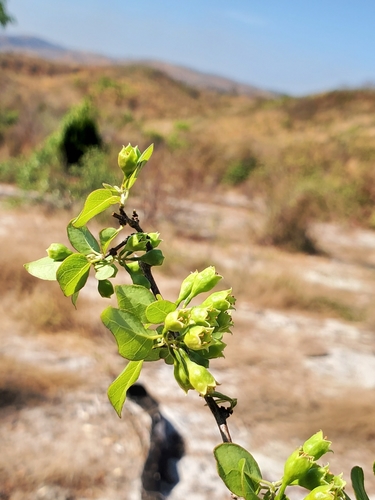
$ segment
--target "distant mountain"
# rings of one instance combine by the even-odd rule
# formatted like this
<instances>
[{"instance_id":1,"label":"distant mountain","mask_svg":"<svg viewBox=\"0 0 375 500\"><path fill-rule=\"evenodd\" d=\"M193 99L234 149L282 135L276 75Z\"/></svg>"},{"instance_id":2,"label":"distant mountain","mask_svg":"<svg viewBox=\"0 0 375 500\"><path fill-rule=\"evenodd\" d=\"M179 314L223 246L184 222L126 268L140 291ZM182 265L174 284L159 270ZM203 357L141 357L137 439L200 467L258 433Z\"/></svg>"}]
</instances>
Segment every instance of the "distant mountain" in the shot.
<instances>
[{"instance_id":1,"label":"distant mountain","mask_svg":"<svg viewBox=\"0 0 375 500\"><path fill-rule=\"evenodd\" d=\"M82 51L70 50L57 44L52 43L36 37L28 36L16 36L0 35L0 52L16 52L51 60L56 60L74 64L104 65L115 64L115 60L105 56L93 53Z\"/></svg>"},{"instance_id":2,"label":"distant mountain","mask_svg":"<svg viewBox=\"0 0 375 500\"><path fill-rule=\"evenodd\" d=\"M176 65L163 62L149 60L142 62L146 65L162 71L172 78L178 81L184 82L191 86L199 88L209 89L226 93L239 94L244 94L253 96L270 98L276 95L276 93L260 89L254 86L237 82L227 78L216 75L204 73L199 71Z\"/></svg>"},{"instance_id":3,"label":"distant mountain","mask_svg":"<svg viewBox=\"0 0 375 500\"><path fill-rule=\"evenodd\" d=\"M225 93L250 95L256 97L264 97L269 98L277 95L272 92L260 89L254 86L236 82L230 79L198 71L181 66L153 60L124 60L116 59L90 52L71 50L57 44L51 43L37 37L27 36L18 36L0 35L0 52L16 52L38 57L49 60L60 61L73 64L98 65L108 65L119 64L128 65L140 64L160 70L175 80L185 83L193 87L213 90Z\"/></svg>"}]
</instances>

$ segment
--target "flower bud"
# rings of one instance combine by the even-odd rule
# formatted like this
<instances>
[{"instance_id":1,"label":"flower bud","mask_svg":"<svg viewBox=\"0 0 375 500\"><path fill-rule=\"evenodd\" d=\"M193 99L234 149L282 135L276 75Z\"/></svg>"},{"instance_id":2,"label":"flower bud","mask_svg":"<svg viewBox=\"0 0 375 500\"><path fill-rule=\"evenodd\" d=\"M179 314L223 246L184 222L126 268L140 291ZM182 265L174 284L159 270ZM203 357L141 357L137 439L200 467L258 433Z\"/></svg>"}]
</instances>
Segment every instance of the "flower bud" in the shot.
<instances>
[{"instance_id":1,"label":"flower bud","mask_svg":"<svg viewBox=\"0 0 375 500\"><path fill-rule=\"evenodd\" d=\"M142 251L146 251L147 242L146 235L143 233L136 233L129 236L126 243L124 247L124 250L130 252Z\"/></svg>"},{"instance_id":2,"label":"flower bud","mask_svg":"<svg viewBox=\"0 0 375 500\"><path fill-rule=\"evenodd\" d=\"M130 177L135 170L137 166L138 159L140 154L138 147L132 147L129 142L128 146L122 148L118 156L118 164L123 172L125 177Z\"/></svg>"},{"instance_id":3,"label":"flower bud","mask_svg":"<svg viewBox=\"0 0 375 500\"><path fill-rule=\"evenodd\" d=\"M217 274L214 267L211 266L198 273L194 280L190 295L192 298L201 293L207 292L213 288L223 277Z\"/></svg>"},{"instance_id":4,"label":"flower bud","mask_svg":"<svg viewBox=\"0 0 375 500\"><path fill-rule=\"evenodd\" d=\"M326 440L323 436L323 432L320 430L315 434L305 441L302 447L303 452L308 455L312 456L317 461L321 456L330 451L330 446L333 442Z\"/></svg>"},{"instance_id":5,"label":"flower bud","mask_svg":"<svg viewBox=\"0 0 375 500\"><path fill-rule=\"evenodd\" d=\"M167 314L167 315L164 322L164 330L167 331L178 332L182 330L185 326L184 322L182 320L181 322L180 312L179 310L175 310Z\"/></svg>"},{"instance_id":6,"label":"flower bud","mask_svg":"<svg viewBox=\"0 0 375 500\"><path fill-rule=\"evenodd\" d=\"M198 271L194 271L196 272L192 273L184 279L181 285L179 296L176 302L177 306L178 305L184 300L188 297L191 291L193 283L198 273Z\"/></svg>"},{"instance_id":7,"label":"flower bud","mask_svg":"<svg viewBox=\"0 0 375 500\"><path fill-rule=\"evenodd\" d=\"M155 232L151 233L147 233L147 238L153 248L155 248L160 244L162 240L159 238L160 234L161 233Z\"/></svg>"},{"instance_id":8,"label":"flower bud","mask_svg":"<svg viewBox=\"0 0 375 500\"><path fill-rule=\"evenodd\" d=\"M212 334L213 328L209 328L199 325L195 325L190 327L184 337L184 342L189 349L195 350L199 350L208 347L212 340Z\"/></svg>"},{"instance_id":9,"label":"flower bud","mask_svg":"<svg viewBox=\"0 0 375 500\"><path fill-rule=\"evenodd\" d=\"M55 261L62 261L66 258L73 253L73 252L64 245L59 243L52 243L46 251L47 251L48 257L54 260Z\"/></svg>"},{"instance_id":10,"label":"flower bud","mask_svg":"<svg viewBox=\"0 0 375 500\"><path fill-rule=\"evenodd\" d=\"M333 500L335 496L334 491L332 491L332 485L327 484L329 485L325 485L319 486L315 488L306 496L304 500Z\"/></svg>"},{"instance_id":11,"label":"flower bud","mask_svg":"<svg viewBox=\"0 0 375 500\"><path fill-rule=\"evenodd\" d=\"M207 308L199 306L197 306L190 309L190 323L193 324L197 324L205 326L209 326L209 323L207 322L208 310Z\"/></svg>"},{"instance_id":12,"label":"flower bud","mask_svg":"<svg viewBox=\"0 0 375 500\"><path fill-rule=\"evenodd\" d=\"M187 369L189 379L190 383L197 392L203 396L204 396L214 391L216 387L216 381L212 375L205 367L198 364L192 361L186 353L181 348L180 351L181 357L184 362Z\"/></svg>"},{"instance_id":13,"label":"flower bud","mask_svg":"<svg viewBox=\"0 0 375 500\"><path fill-rule=\"evenodd\" d=\"M330 483L333 476L329 473L329 466L322 467L315 463L311 468L302 478L298 480L298 485L303 487L309 490L312 490L317 487L322 485L326 485Z\"/></svg>"},{"instance_id":14,"label":"flower bud","mask_svg":"<svg viewBox=\"0 0 375 500\"><path fill-rule=\"evenodd\" d=\"M183 389L187 394L188 390L194 389L190 382L188 372L185 361L181 355L182 352L185 352L181 349L174 350L174 356L173 360L174 366L174 376L177 382L182 389Z\"/></svg>"},{"instance_id":15,"label":"flower bud","mask_svg":"<svg viewBox=\"0 0 375 500\"><path fill-rule=\"evenodd\" d=\"M202 306L210 306L220 311L226 311L233 308L232 306L235 302L235 298L231 295L232 289L231 289L221 291L212 293L202 304Z\"/></svg>"},{"instance_id":16,"label":"flower bud","mask_svg":"<svg viewBox=\"0 0 375 500\"><path fill-rule=\"evenodd\" d=\"M313 465L313 458L310 456L303 453L302 448L299 448L290 455L286 461L284 466L284 470L283 483L288 485L295 481L301 480L311 468Z\"/></svg>"}]
</instances>

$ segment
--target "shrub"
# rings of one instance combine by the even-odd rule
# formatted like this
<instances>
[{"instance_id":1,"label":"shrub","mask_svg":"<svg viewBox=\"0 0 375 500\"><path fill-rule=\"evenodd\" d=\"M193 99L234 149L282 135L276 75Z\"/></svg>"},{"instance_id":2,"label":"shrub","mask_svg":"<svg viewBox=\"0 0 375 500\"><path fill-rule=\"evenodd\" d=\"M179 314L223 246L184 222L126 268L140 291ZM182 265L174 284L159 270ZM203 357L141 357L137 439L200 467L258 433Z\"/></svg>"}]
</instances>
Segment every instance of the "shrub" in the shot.
<instances>
[{"instance_id":1,"label":"shrub","mask_svg":"<svg viewBox=\"0 0 375 500\"><path fill-rule=\"evenodd\" d=\"M72 110L64 119L61 134L59 148L65 163L67 167L78 163L87 150L91 147L95 146L101 148L102 142L94 116L93 109L86 100L82 105Z\"/></svg>"},{"instance_id":2,"label":"shrub","mask_svg":"<svg viewBox=\"0 0 375 500\"><path fill-rule=\"evenodd\" d=\"M236 161L230 164L224 175L223 180L226 183L235 186L241 184L248 179L253 170L257 167L258 163L257 159L252 156L248 157L243 160Z\"/></svg>"}]
</instances>

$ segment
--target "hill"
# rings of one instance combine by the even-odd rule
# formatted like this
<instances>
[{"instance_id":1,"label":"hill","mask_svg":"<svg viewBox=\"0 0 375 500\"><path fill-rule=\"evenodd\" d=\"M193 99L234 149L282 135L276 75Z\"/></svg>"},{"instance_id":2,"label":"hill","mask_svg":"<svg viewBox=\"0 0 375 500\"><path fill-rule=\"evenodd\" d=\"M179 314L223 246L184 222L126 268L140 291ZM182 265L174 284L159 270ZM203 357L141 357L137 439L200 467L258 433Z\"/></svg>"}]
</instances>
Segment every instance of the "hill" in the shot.
<instances>
[{"instance_id":1,"label":"hill","mask_svg":"<svg viewBox=\"0 0 375 500\"><path fill-rule=\"evenodd\" d=\"M165 73L172 78L176 80L198 88L209 89L215 90L226 93L244 94L254 96L272 97L273 93L250 85L236 82L226 78L201 72L164 62L149 60L142 61L132 60L121 60L93 53L67 49L59 45L44 40L37 37L25 36L14 36L0 35L0 53L13 53L22 54L54 61L66 62L79 65L111 65L115 64L126 65L140 65L158 69Z\"/></svg>"},{"instance_id":2,"label":"hill","mask_svg":"<svg viewBox=\"0 0 375 500\"><path fill-rule=\"evenodd\" d=\"M375 226L374 120L375 90L337 91L300 98L239 95L195 87L176 81L159 69L137 64L83 65L49 61L15 54L1 54L0 59L0 163L0 177L3 182L17 182L27 188L63 191L69 177L50 177L47 166L37 168L11 158L29 156L35 149L42 148L50 134L59 129L63 117L72 108L88 100L94 110L105 148L105 160L115 174L117 153L123 143L132 142L143 148L154 142L156 150L153 169L148 175L150 194L145 201L145 209L154 215L170 213L169 201L171 188L175 197L187 199L215 192L219 198L221 192L235 189L236 197L245 196L261 216L258 238L264 242L310 252L316 251L307 230L311 220L339 220L371 227Z\"/></svg>"}]
</instances>

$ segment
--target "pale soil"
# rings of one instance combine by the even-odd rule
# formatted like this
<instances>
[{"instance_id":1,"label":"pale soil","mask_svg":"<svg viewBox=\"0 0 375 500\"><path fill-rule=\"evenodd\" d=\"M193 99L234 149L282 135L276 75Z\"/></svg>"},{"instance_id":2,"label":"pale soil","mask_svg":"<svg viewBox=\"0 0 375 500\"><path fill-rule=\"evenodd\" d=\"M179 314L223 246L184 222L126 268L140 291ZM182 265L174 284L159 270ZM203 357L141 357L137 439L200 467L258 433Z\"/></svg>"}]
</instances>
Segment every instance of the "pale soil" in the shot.
<instances>
[{"instance_id":1,"label":"pale soil","mask_svg":"<svg viewBox=\"0 0 375 500\"><path fill-rule=\"evenodd\" d=\"M214 263L238 298L233 335L227 337L227 357L212 363L212 371L221 384L220 391L239 398L238 406L229 421L233 440L249 449L258 460L265 478L273 481L281 477L284 459L310 435L320 429L332 440L335 453L328 457L333 473L343 472L348 481L352 465L363 466L369 491L375 499L375 482L370 470L375 457L375 332L371 312L375 290L375 233L329 225L315 226L314 232L328 256L318 257L295 255L255 245L251 238L256 228L251 216L252 208L234 198L223 207L218 204L198 203L186 214L177 213L178 237L172 245L169 239L164 252L174 261L165 274L155 273L163 295L173 301L178 291L178 259L191 252L193 266L201 262ZM149 417L134 403L127 401L121 421L107 402L106 387L125 366L109 334L101 327L99 317L103 304L96 295L94 282L83 295L76 314L81 321L78 334L67 326L50 333L33 324L32 306L27 302L28 292L23 293L9 280L0 302L1 324L0 371L2 386L10 390L0 393L0 498L10 500L66 500L71 499L136 500L140 498L140 474L147 451ZM160 403L162 412L185 437L187 453L179 463L180 481L168 498L175 500L229 499L230 495L217 477L212 452L220 437L211 414L195 394L184 395L172 378L171 368L163 364L148 364L142 373L140 380ZM317 283L329 293L347 293L354 304L362 304L370 312L366 321L348 322L322 314L266 306L249 299L249 287L254 276L265 271L269 273L292 272L308 287ZM12 259L16 265L44 256L44 249L53 241L65 242L64 227L70 216L65 212L48 213L38 208L11 209L4 205L0 214L0 235L3 242L2 259L8 268ZM199 219L199 232L206 227L210 230L210 240L195 230ZM57 285L47 283L46 302ZM165 233L177 232L166 224ZM37 295L30 292L29 302Z\"/></svg>"}]
</instances>

